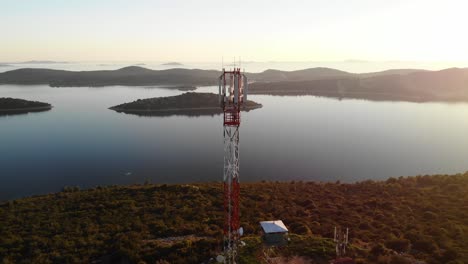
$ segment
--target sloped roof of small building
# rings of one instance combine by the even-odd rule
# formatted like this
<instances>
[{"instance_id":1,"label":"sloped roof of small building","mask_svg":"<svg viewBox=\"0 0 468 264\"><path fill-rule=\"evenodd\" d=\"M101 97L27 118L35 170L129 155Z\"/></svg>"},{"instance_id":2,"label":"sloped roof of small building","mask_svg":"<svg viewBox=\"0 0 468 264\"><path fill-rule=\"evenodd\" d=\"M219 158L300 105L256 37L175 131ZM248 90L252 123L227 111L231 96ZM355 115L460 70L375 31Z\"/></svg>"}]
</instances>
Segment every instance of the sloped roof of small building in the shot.
<instances>
[{"instance_id":1,"label":"sloped roof of small building","mask_svg":"<svg viewBox=\"0 0 468 264\"><path fill-rule=\"evenodd\" d=\"M275 220L273 221L264 221L260 222L260 224L262 228L265 233L285 233L289 231L281 220Z\"/></svg>"}]
</instances>

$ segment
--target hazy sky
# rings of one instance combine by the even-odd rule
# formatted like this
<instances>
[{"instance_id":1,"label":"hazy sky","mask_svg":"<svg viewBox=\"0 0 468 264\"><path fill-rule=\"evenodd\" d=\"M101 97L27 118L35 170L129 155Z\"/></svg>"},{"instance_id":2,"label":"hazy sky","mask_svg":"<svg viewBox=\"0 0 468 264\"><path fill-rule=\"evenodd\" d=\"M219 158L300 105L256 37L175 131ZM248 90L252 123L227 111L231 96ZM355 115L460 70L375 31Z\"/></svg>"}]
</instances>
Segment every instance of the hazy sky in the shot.
<instances>
[{"instance_id":1,"label":"hazy sky","mask_svg":"<svg viewBox=\"0 0 468 264\"><path fill-rule=\"evenodd\" d=\"M241 0L231 1L198 0L191 1L169 0L164 1L150 0L0 0L0 61L47 60L97 61L104 60L123 61L219 61L221 57L242 56L242 60L277 61L323 61L353 59L374 60L468 61L468 2L452 0L439 1L423 0L320 0L300 1L296 0L280 1Z\"/></svg>"}]
</instances>

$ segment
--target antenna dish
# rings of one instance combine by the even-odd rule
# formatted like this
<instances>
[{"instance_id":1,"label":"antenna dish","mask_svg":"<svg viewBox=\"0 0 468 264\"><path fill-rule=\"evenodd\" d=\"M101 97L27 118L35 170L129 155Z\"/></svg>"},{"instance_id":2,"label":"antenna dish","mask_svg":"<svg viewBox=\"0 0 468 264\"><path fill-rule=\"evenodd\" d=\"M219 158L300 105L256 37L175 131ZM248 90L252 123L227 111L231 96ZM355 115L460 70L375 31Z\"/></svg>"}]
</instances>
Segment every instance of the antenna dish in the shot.
<instances>
[{"instance_id":1,"label":"antenna dish","mask_svg":"<svg viewBox=\"0 0 468 264\"><path fill-rule=\"evenodd\" d=\"M240 226L239 231L239 235L242 236L243 236L244 231L242 226L241 228Z\"/></svg>"}]
</instances>

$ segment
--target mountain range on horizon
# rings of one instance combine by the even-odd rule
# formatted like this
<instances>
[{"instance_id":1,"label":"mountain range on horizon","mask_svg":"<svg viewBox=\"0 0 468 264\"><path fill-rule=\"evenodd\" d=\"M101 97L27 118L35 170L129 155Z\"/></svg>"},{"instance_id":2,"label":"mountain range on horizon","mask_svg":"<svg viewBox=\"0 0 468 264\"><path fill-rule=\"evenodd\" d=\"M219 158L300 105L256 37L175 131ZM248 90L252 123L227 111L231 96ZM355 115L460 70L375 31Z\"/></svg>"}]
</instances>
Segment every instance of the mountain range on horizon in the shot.
<instances>
[{"instance_id":1,"label":"mountain range on horizon","mask_svg":"<svg viewBox=\"0 0 468 264\"><path fill-rule=\"evenodd\" d=\"M426 101L468 101L468 68L452 68L436 71L417 69L393 69L384 71L358 74L324 67L317 67L300 70L284 71L271 69L258 73L245 73L251 83L249 92L255 94L292 95L302 95L306 94L327 96L343 98L360 98L382 100ZM28 68L19 69L0 73L0 84L17 84L28 85L45 84L54 87L96 87L116 85L139 86L163 85L174 86L186 85L205 86L217 85L217 81L222 71L211 70L175 68L164 70L153 70L138 66L130 66L115 70L81 71L74 71Z\"/></svg>"}]
</instances>

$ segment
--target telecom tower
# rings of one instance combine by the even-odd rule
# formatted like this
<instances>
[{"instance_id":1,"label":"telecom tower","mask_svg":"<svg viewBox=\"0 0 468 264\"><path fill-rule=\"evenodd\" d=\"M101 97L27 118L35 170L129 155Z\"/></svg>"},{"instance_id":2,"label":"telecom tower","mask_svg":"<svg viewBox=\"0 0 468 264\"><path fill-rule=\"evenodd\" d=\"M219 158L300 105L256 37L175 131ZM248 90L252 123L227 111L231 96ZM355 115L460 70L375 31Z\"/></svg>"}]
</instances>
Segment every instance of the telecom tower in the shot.
<instances>
[{"instance_id":1,"label":"telecom tower","mask_svg":"<svg viewBox=\"0 0 468 264\"><path fill-rule=\"evenodd\" d=\"M241 72L240 68L235 68L231 71L226 71L223 67L223 72L219 78L219 94L220 104L223 109L224 115L223 123L224 127L224 263L236 263L237 256L237 252L242 231L239 218L240 214L239 205L240 188L239 183L239 136L240 116L241 106L247 99L247 92L248 84L246 76Z\"/></svg>"}]
</instances>

